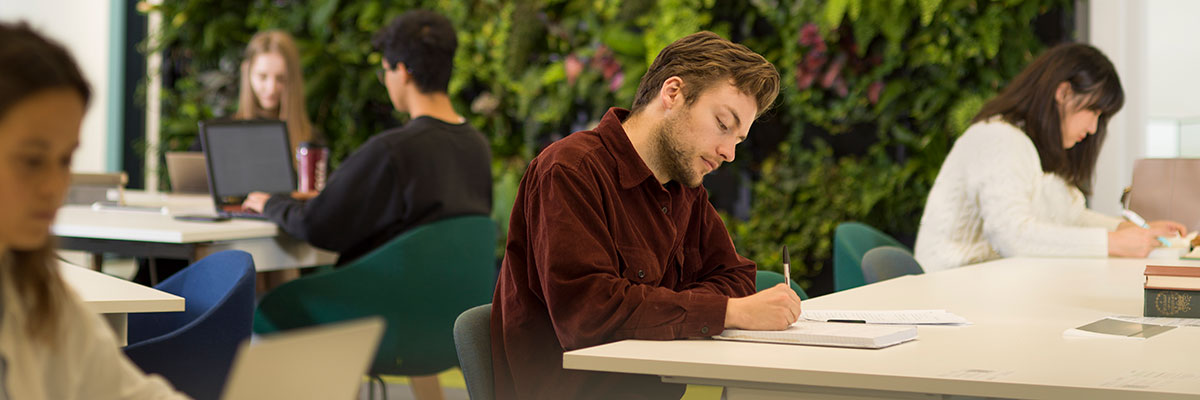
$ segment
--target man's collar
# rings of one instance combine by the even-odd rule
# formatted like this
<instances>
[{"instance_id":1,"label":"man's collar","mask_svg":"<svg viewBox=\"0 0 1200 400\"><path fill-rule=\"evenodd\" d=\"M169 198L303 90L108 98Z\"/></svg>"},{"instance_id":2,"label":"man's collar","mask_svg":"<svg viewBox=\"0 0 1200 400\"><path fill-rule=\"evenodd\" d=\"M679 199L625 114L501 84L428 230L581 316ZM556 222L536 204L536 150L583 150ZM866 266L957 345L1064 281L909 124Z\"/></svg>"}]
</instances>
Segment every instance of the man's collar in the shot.
<instances>
[{"instance_id":1,"label":"man's collar","mask_svg":"<svg viewBox=\"0 0 1200 400\"><path fill-rule=\"evenodd\" d=\"M607 111L594 131L598 133L605 146L613 156L617 164L619 180L622 188L629 189L641 184L646 180L653 177L653 173L635 149L621 123L630 116L630 111L622 108L614 107Z\"/></svg>"}]
</instances>

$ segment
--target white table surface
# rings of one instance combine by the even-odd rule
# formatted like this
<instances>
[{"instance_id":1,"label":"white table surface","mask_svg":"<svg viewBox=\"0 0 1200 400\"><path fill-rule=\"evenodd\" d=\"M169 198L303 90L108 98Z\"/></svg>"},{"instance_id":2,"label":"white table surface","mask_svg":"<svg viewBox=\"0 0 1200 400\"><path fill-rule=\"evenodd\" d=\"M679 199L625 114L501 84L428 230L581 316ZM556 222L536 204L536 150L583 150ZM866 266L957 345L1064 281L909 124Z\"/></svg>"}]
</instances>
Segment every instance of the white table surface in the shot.
<instances>
[{"instance_id":1,"label":"white table surface","mask_svg":"<svg viewBox=\"0 0 1200 400\"><path fill-rule=\"evenodd\" d=\"M273 237L279 233L276 225L267 221L245 220L237 219L219 222L178 221L174 219L173 215L140 211L124 211L94 210L88 206L69 205L60 208L55 222L52 228L54 234L58 236L167 243L189 243Z\"/></svg>"},{"instance_id":2,"label":"white table surface","mask_svg":"<svg viewBox=\"0 0 1200 400\"><path fill-rule=\"evenodd\" d=\"M126 317L128 313L161 312L180 312L185 310L185 298L84 268L60 262L60 271L66 284L78 294L83 302L91 311L102 314L113 327L120 343L124 346L126 339Z\"/></svg>"},{"instance_id":3,"label":"white table surface","mask_svg":"<svg viewBox=\"0 0 1200 400\"><path fill-rule=\"evenodd\" d=\"M65 282L76 292L91 311L98 313L123 313L184 311L184 298L175 295L78 266L60 263L60 271Z\"/></svg>"},{"instance_id":4,"label":"white table surface","mask_svg":"<svg viewBox=\"0 0 1200 400\"><path fill-rule=\"evenodd\" d=\"M796 391L807 392L814 398L847 398L839 395L851 395L863 398L940 398L942 394L1013 398L1163 399L1200 397L1200 328L1178 328L1146 340L1115 338L1063 338L1064 331L1111 315L1141 315L1143 272L1145 264L1200 266L1196 261L1128 259L1041 259L1012 258L925 275L903 277L807 300L802 306L811 309L944 309L969 319L973 326L920 326L916 341L878 350L849 349L707 340L652 341L628 340L565 353L565 368L658 375L666 381L726 386L727 398L794 398Z\"/></svg>"},{"instance_id":5,"label":"white table surface","mask_svg":"<svg viewBox=\"0 0 1200 400\"><path fill-rule=\"evenodd\" d=\"M167 213L110 209L98 210L86 205L67 205L60 208L52 229L56 236L169 243L187 243L272 237L278 234L278 226L268 221L240 219L218 222L186 221L175 220L174 215L195 214L215 214L212 198L206 195L178 195L130 191L125 194L127 205L162 207Z\"/></svg>"},{"instance_id":6,"label":"white table surface","mask_svg":"<svg viewBox=\"0 0 1200 400\"><path fill-rule=\"evenodd\" d=\"M195 256L196 260L219 251L234 249L247 251L253 255L258 271L334 264L337 253L322 250L286 235L282 235L276 224L263 220L235 219L218 222L182 221L173 219L175 215L192 214L215 214L211 195L186 195L125 191L126 204L137 206L164 207L167 213L123 210L98 210L86 205L67 205L60 208L51 230L55 236L90 239L177 244L199 244Z\"/></svg>"}]
</instances>

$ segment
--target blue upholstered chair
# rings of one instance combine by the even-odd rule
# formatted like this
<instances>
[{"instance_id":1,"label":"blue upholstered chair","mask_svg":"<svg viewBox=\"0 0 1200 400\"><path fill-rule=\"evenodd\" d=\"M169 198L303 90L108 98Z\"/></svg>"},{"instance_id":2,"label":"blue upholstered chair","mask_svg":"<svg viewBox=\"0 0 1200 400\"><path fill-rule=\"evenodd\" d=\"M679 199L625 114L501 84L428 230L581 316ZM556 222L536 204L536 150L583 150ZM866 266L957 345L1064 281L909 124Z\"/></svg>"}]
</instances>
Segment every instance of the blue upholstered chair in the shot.
<instances>
[{"instance_id":1,"label":"blue upholstered chair","mask_svg":"<svg viewBox=\"0 0 1200 400\"><path fill-rule=\"evenodd\" d=\"M471 308L459 315L454 323L453 332L456 350L460 366L464 375L469 398L473 400L492 400L494 396L494 387L490 340L490 320L492 307L490 303Z\"/></svg>"},{"instance_id":2,"label":"blue upholstered chair","mask_svg":"<svg viewBox=\"0 0 1200 400\"><path fill-rule=\"evenodd\" d=\"M254 310L255 269L252 257L244 251L223 251L204 258L157 285L156 289L183 297L185 301L185 312L175 312L130 314L128 318L128 333L129 345L124 349L127 356L145 372L162 375L179 390L198 400L217 399L220 395L238 345L250 336Z\"/></svg>"},{"instance_id":3,"label":"blue upholstered chair","mask_svg":"<svg viewBox=\"0 0 1200 400\"><path fill-rule=\"evenodd\" d=\"M924 273L923 269L918 263L910 252L902 248L891 246L885 246L872 249L863 256L861 266L866 285L869 284L905 275L916 275Z\"/></svg>"}]
</instances>

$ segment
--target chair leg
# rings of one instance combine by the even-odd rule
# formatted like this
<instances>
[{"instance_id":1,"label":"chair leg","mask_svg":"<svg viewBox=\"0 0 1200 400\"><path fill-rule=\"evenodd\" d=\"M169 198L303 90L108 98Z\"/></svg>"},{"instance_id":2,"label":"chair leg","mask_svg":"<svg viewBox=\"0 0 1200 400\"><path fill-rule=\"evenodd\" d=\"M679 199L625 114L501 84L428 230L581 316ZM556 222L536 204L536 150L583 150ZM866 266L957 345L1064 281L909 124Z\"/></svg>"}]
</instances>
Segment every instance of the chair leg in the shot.
<instances>
[{"instance_id":1,"label":"chair leg","mask_svg":"<svg viewBox=\"0 0 1200 400\"><path fill-rule=\"evenodd\" d=\"M444 400L444 394L440 385L437 375L429 375L425 376L409 376L414 396L417 400Z\"/></svg>"},{"instance_id":2,"label":"chair leg","mask_svg":"<svg viewBox=\"0 0 1200 400\"><path fill-rule=\"evenodd\" d=\"M155 286L159 283L157 274L157 270L156 259L152 257L148 257L148 262L149 274L151 286Z\"/></svg>"},{"instance_id":3,"label":"chair leg","mask_svg":"<svg viewBox=\"0 0 1200 400\"><path fill-rule=\"evenodd\" d=\"M389 398L387 392L387 383L383 380L381 375L376 375L375 378L379 383L382 396L382 400L388 400Z\"/></svg>"}]
</instances>

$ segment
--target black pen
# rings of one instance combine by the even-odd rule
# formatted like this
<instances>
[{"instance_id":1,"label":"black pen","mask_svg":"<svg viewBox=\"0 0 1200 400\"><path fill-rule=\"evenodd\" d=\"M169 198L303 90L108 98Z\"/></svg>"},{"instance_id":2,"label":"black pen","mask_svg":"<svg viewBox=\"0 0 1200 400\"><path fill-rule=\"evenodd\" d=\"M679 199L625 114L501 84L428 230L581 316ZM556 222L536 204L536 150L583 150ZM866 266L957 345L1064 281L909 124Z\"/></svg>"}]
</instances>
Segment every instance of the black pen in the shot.
<instances>
[{"instance_id":1,"label":"black pen","mask_svg":"<svg viewBox=\"0 0 1200 400\"><path fill-rule=\"evenodd\" d=\"M830 319L825 322L849 323L860 323L865 324L866 322L865 320L861 320L841 319Z\"/></svg>"}]
</instances>

